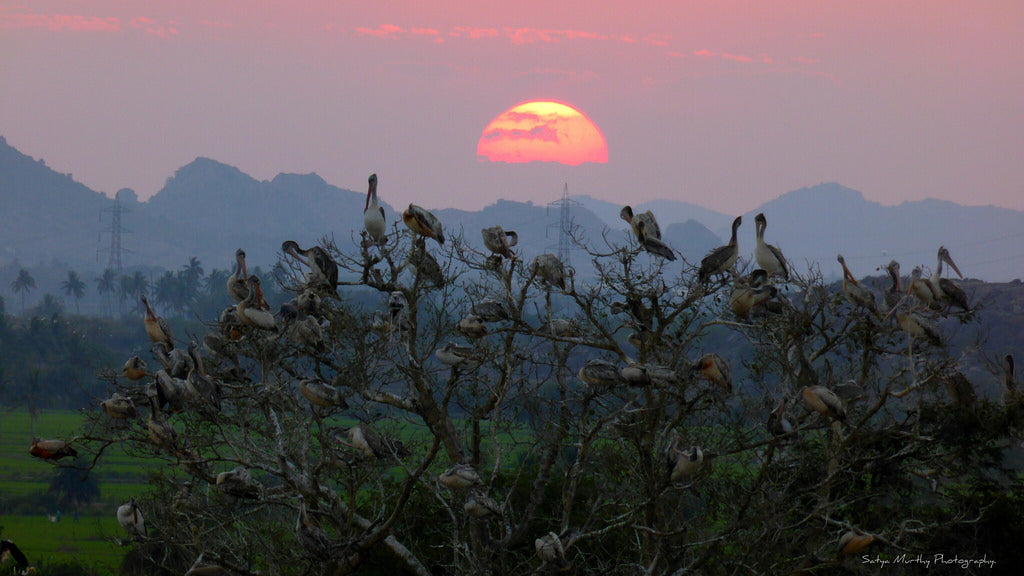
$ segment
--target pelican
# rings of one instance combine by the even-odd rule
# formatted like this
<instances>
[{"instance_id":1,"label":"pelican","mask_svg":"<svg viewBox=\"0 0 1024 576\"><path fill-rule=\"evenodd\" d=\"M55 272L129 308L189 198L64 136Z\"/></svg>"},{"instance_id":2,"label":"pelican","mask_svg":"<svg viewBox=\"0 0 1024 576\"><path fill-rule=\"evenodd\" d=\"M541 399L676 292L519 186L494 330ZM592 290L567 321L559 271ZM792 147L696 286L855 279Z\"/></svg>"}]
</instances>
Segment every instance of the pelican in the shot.
<instances>
[{"instance_id":1,"label":"pelican","mask_svg":"<svg viewBox=\"0 0 1024 576\"><path fill-rule=\"evenodd\" d=\"M438 480L440 484L450 489L463 489L483 484L483 481L475 469L469 464L455 464L439 476Z\"/></svg>"},{"instance_id":2,"label":"pelican","mask_svg":"<svg viewBox=\"0 0 1024 576\"><path fill-rule=\"evenodd\" d=\"M651 225L645 220L640 220L635 227L639 234L638 238L645 251L649 253L666 259L673 262L676 258L674 251L664 242L660 238L660 232L658 237L647 232L651 229Z\"/></svg>"},{"instance_id":3,"label":"pelican","mask_svg":"<svg viewBox=\"0 0 1024 576\"><path fill-rule=\"evenodd\" d=\"M877 303L873 292L866 287L859 284L849 270L842 255L838 254L836 259L841 265L844 273L843 282L843 291L846 299L856 306L862 307L869 311L877 317L879 314Z\"/></svg>"},{"instance_id":4,"label":"pelican","mask_svg":"<svg viewBox=\"0 0 1024 576\"><path fill-rule=\"evenodd\" d=\"M767 225L767 221L764 213L759 213L755 218L756 236L755 259L759 266L772 275L779 276L788 282L789 274L785 259L781 251L776 247L765 242L764 236Z\"/></svg>"},{"instance_id":5,"label":"pelican","mask_svg":"<svg viewBox=\"0 0 1024 576\"><path fill-rule=\"evenodd\" d=\"M458 330L467 337L478 339L483 338L488 333L488 329L486 325L480 317L471 313L461 319L458 324Z\"/></svg>"},{"instance_id":6,"label":"pelican","mask_svg":"<svg viewBox=\"0 0 1024 576\"><path fill-rule=\"evenodd\" d=\"M453 342L449 342L435 352L436 356L441 362L454 368L472 369L478 367L481 361L481 357L479 352L473 348L469 347L461 346Z\"/></svg>"},{"instance_id":7,"label":"pelican","mask_svg":"<svg viewBox=\"0 0 1024 576\"><path fill-rule=\"evenodd\" d=\"M386 243L386 225L384 208L379 205L377 193L377 175L374 173L369 176L368 181L368 189L366 203L364 211L364 226L366 231L375 244L380 245Z\"/></svg>"},{"instance_id":8,"label":"pelican","mask_svg":"<svg viewBox=\"0 0 1024 576\"><path fill-rule=\"evenodd\" d=\"M236 264L236 268L233 274L227 279L227 290L230 296L238 303L247 296L248 292L246 281L248 277L246 263L246 253L242 248L238 248L235 254Z\"/></svg>"},{"instance_id":9,"label":"pelican","mask_svg":"<svg viewBox=\"0 0 1024 576\"><path fill-rule=\"evenodd\" d=\"M219 473L216 477L216 484L217 488L227 494L238 498L253 499L258 499L261 491L261 486L258 482L254 482L250 471L245 466L239 466L231 470Z\"/></svg>"},{"instance_id":10,"label":"pelican","mask_svg":"<svg viewBox=\"0 0 1024 576\"><path fill-rule=\"evenodd\" d=\"M145 329L152 342L166 344L169 350L174 348L173 335L168 323L161 317L156 316L149 303L148 299L144 293L140 298L146 309L144 320Z\"/></svg>"},{"instance_id":11,"label":"pelican","mask_svg":"<svg viewBox=\"0 0 1024 576\"><path fill-rule=\"evenodd\" d=\"M404 293L400 290L395 290L389 294L387 303L389 314L389 320L393 325L398 326L402 324L408 316L408 300Z\"/></svg>"},{"instance_id":12,"label":"pelican","mask_svg":"<svg viewBox=\"0 0 1024 576\"><path fill-rule=\"evenodd\" d=\"M728 244L719 247L712 250L702 259L698 274L699 281L703 284L708 282L713 275L719 274L723 274L727 271L731 271L739 255L739 251L737 237L737 232L742 222L742 217L738 216L733 222L731 236Z\"/></svg>"},{"instance_id":13,"label":"pelican","mask_svg":"<svg viewBox=\"0 0 1024 576\"><path fill-rule=\"evenodd\" d=\"M471 313L477 316L484 322L498 322L508 320L512 318L512 312L509 305L503 301L491 300L490 299L471 305Z\"/></svg>"},{"instance_id":14,"label":"pelican","mask_svg":"<svg viewBox=\"0 0 1024 576\"><path fill-rule=\"evenodd\" d=\"M187 351L179 348L169 350L165 343L161 342L152 345L151 350L154 356L163 367L165 371L175 378L186 378L189 372L194 367L194 363Z\"/></svg>"},{"instance_id":15,"label":"pelican","mask_svg":"<svg viewBox=\"0 0 1024 576\"><path fill-rule=\"evenodd\" d=\"M414 204L410 203L408 208L403 213L403 220L406 225L414 234L436 240L439 244L443 245L445 240L442 224L438 218L430 212Z\"/></svg>"},{"instance_id":16,"label":"pelican","mask_svg":"<svg viewBox=\"0 0 1024 576\"><path fill-rule=\"evenodd\" d=\"M415 240L413 249L409 252L409 261L417 271L418 275L429 281L434 287L439 288L443 287L445 283L444 273L436 259L425 249L425 242L422 237Z\"/></svg>"},{"instance_id":17,"label":"pelican","mask_svg":"<svg viewBox=\"0 0 1024 576\"><path fill-rule=\"evenodd\" d=\"M538 556L544 564L551 564L559 571L564 572L572 569L572 564L566 559L565 551L580 535L578 530L573 529L563 533L561 536L552 531L545 535L540 537L535 540L535 549Z\"/></svg>"},{"instance_id":18,"label":"pelican","mask_svg":"<svg viewBox=\"0 0 1024 576\"><path fill-rule=\"evenodd\" d=\"M337 388L319 380L313 379L302 379L299 384L300 393L314 406L325 407L336 407L347 408L348 404L344 397Z\"/></svg>"},{"instance_id":19,"label":"pelican","mask_svg":"<svg viewBox=\"0 0 1024 576\"><path fill-rule=\"evenodd\" d=\"M182 411L184 407L185 400L191 398L191 393L186 380L173 377L166 370L161 370L156 373L154 382L149 385L156 392L158 404L162 407L167 404L169 412L174 413Z\"/></svg>"},{"instance_id":20,"label":"pelican","mask_svg":"<svg viewBox=\"0 0 1024 576\"><path fill-rule=\"evenodd\" d=\"M101 402L100 407L103 412L112 418L119 419L124 419L135 418L138 414L137 410L132 399L119 393L115 392L110 398Z\"/></svg>"},{"instance_id":21,"label":"pelican","mask_svg":"<svg viewBox=\"0 0 1024 576\"><path fill-rule=\"evenodd\" d=\"M874 536L869 534L862 534L854 530L850 530L843 534L839 541L837 553L837 560L850 556L856 555L862 551L874 541Z\"/></svg>"},{"instance_id":22,"label":"pelican","mask_svg":"<svg viewBox=\"0 0 1024 576\"><path fill-rule=\"evenodd\" d=\"M299 503L299 514L297 519L295 531L297 539L302 546L313 555L319 558L325 558L329 556L330 550L330 541L326 533L318 526L313 523L308 515L304 497L301 493L298 497Z\"/></svg>"},{"instance_id":23,"label":"pelican","mask_svg":"<svg viewBox=\"0 0 1024 576\"><path fill-rule=\"evenodd\" d=\"M807 407L831 419L843 422L846 418L846 411L840 398L830 390L824 386L816 385L817 386L804 387L801 392L804 401Z\"/></svg>"},{"instance_id":24,"label":"pelican","mask_svg":"<svg viewBox=\"0 0 1024 576\"><path fill-rule=\"evenodd\" d=\"M217 564L208 562L204 560L204 554L200 553L188 571L183 576L225 576L230 573L227 569Z\"/></svg>"},{"instance_id":25,"label":"pelican","mask_svg":"<svg viewBox=\"0 0 1024 576\"><path fill-rule=\"evenodd\" d=\"M709 353L702 356L693 366L693 371L698 372L708 381L719 386L729 393L732 393L732 376L731 369L727 362L719 355L715 353Z\"/></svg>"},{"instance_id":26,"label":"pelican","mask_svg":"<svg viewBox=\"0 0 1024 576\"><path fill-rule=\"evenodd\" d=\"M128 503L123 504L117 508L116 515L117 519L121 526L125 529L128 536L135 540L140 540L146 537L147 533L143 516L138 506L135 498L131 497Z\"/></svg>"},{"instance_id":27,"label":"pelican","mask_svg":"<svg viewBox=\"0 0 1024 576\"><path fill-rule=\"evenodd\" d=\"M764 305L769 301L778 295L778 290L772 285L766 284L753 287L741 281L737 281L730 295L730 299L729 303L731 311L741 320L749 320L751 312L756 308Z\"/></svg>"},{"instance_id":28,"label":"pelican","mask_svg":"<svg viewBox=\"0 0 1024 576\"><path fill-rule=\"evenodd\" d=\"M195 366L189 373L186 380L187 387L191 396L219 411L221 409L220 392L217 382L207 374L198 343L195 339L191 339L188 348L188 352Z\"/></svg>"},{"instance_id":29,"label":"pelican","mask_svg":"<svg viewBox=\"0 0 1024 576\"><path fill-rule=\"evenodd\" d=\"M248 278L249 292L248 296L236 306L236 316L239 321L246 325L262 329L274 329L276 326L276 321L273 314L269 311L260 309L258 304L262 292L260 286L260 280L258 276L253 275Z\"/></svg>"},{"instance_id":30,"label":"pelican","mask_svg":"<svg viewBox=\"0 0 1024 576\"><path fill-rule=\"evenodd\" d=\"M947 303L947 307L955 306L965 311L969 309L969 304L967 296L964 290L952 280L941 276L943 263L947 263L956 273L958 277L963 278L961 273L951 257L948 250L944 247L940 246L937 255L938 262L932 277L931 281L939 300Z\"/></svg>"},{"instance_id":31,"label":"pelican","mask_svg":"<svg viewBox=\"0 0 1024 576\"><path fill-rule=\"evenodd\" d=\"M774 436L783 436L791 434L795 431L795 427L791 421L786 417L785 413L788 401L785 399L774 409L770 413L767 425L768 431Z\"/></svg>"},{"instance_id":32,"label":"pelican","mask_svg":"<svg viewBox=\"0 0 1024 576\"><path fill-rule=\"evenodd\" d=\"M591 359L584 364L579 371L578 376L582 381L595 390L599 390L610 389L620 385L626 385L627 381L623 376L618 368L611 362L600 359Z\"/></svg>"},{"instance_id":33,"label":"pelican","mask_svg":"<svg viewBox=\"0 0 1024 576\"><path fill-rule=\"evenodd\" d=\"M623 379L628 385L637 387L648 386L653 382L646 366L638 363L631 363L620 370L620 374Z\"/></svg>"},{"instance_id":34,"label":"pelican","mask_svg":"<svg viewBox=\"0 0 1024 576\"><path fill-rule=\"evenodd\" d=\"M897 261L893 260L886 266L886 270L892 282L891 286L886 291L883 295L883 302L886 308L887 312L893 310L897 306L903 295L900 276L900 266Z\"/></svg>"},{"instance_id":35,"label":"pelican","mask_svg":"<svg viewBox=\"0 0 1024 576\"><path fill-rule=\"evenodd\" d=\"M536 256L531 266L531 272L539 277L550 286L556 287L563 291L566 289L566 274L564 266L556 255L547 253Z\"/></svg>"},{"instance_id":36,"label":"pelican","mask_svg":"<svg viewBox=\"0 0 1024 576\"><path fill-rule=\"evenodd\" d=\"M924 305L932 309L940 309L941 307L936 290L931 280L923 277L922 267L918 266L913 269L907 294L912 294Z\"/></svg>"},{"instance_id":37,"label":"pelican","mask_svg":"<svg viewBox=\"0 0 1024 576\"><path fill-rule=\"evenodd\" d=\"M154 387L150 387L147 391L151 410L150 416L147 422L147 426L149 433L149 437L153 444L171 451L175 450L177 445L177 434L173 427L165 419L161 410L158 394Z\"/></svg>"},{"instance_id":38,"label":"pelican","mask_svg":"<svg viewBox=\"0 0 1024 576\"><path fill-rule=\"evenodd\" d=\"M328 295L337 296L336 290L338 285L338 265L322 246L315 245L308 249L302 249L296 241L288 240L282 243L282 252L290 255L303 264L310 268L311 272L310 284L324 287Z\"/></svg>"},{"instance_id":39,"label":"pelican","mask_svg":"<svg viewBox=\"0 0 1024 576\"><path fill-rule=\"evenodd\" d=\"M638 240L642 242L642 237L646 236L661 240L661 235L660 227L652 211L648 210L644 212L635 214L631 206L627 205L620 210L620 218L629 223L634 234ZM643 222L643 231L640 226Z\"/></svg>"},{"instance_id":40,"label":"pelican","mask_svg":"<svg viewBox=\"0 0 1024 576\"><path fill-rule=\"evenodd\" d=\"M518 234L513 231L505 231L500 225L487 228L483 228L481 232L484 244L491 252L500 256L510 259L514 259L514 254L511 249L518 241Z\"/></svg>"},{"instance_id":41,"label":"pelican","mask_svg":"<svg viewBox=\"0 0 1024 576\"><path fill-rule=\"evenodd\" d=\"M922 338L927 340L932 344L938 346L942 345L942 336L937 325L928 319L912 310L908 298L904 296L894 309L889 312L889 315L895 315L898 327L904 332L908 334L911 338Z\"/></svg>"},{"instance_id":42,"label":"pelican","mask_svg":"<svg viewBox=\"0 0 1024 576\"><path fill-rule=\"evenodd\" d=\"M481 490L473 490L464 505L464 510L471 516L477 518L482 518L491 515L499 516L502 514L500 505L496 501Z\"/></svg>"},{"instance_id":43,"label":"pelican","mask_svg":"<svg viewBox=\"0 0 1024 576\"><path fill-rule=\"evenodd\" d=\"M361 423L347 429L343 432L349 439L348 444L357 450L365 457L369 459L385 459L394 457L403 458L412 455L402 442L382 435L372 425Z\"/></svg>"},{"instance_id":44,"label":"pelican","mask_svg":"<svg viewBox=\"0 0 1024 576\"><path fill-rule=\"evenodd\" d=\"M29 452L33 456L42 459L55 461L68 456L77 457L77 451L73 448L64 440L33 438Z\"/></svg>"},{"instance_id":45,"label":"pelican","mask_svg":"<svg viewBox=\"0 0 1024 576\"><path fill-rule=\"evenodd\" d=\"M680 450L673 446L671 456L673 460L669 476L671 482L677 482L691 479L699 471L703 464L704 456L700 446L693 446L688 450Z\"/></svg>"},{"instance_id":46,"label":"pelican","mask_svg":"<svg viewBox=\"0 0 1024 576\"><path fill-rule=\"evenodd\" d=\"M123 375L130 380L136 381L148 376L147 365L139 356L134 356L125 362L122 371Z\"/></svg>"}]
</instances>

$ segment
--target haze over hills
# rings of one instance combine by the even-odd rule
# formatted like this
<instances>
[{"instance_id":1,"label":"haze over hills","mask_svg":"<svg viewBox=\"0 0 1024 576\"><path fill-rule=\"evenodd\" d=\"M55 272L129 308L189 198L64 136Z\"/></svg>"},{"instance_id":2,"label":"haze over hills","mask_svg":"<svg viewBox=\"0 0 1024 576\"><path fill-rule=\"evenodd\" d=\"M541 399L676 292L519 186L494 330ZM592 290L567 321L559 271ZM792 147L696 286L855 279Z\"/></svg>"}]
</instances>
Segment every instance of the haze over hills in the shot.
<instances>
[{"instance_id":1,"label":"haze over hills","mask_svg":"<svg viewBox=\"0 0 1024 576\"><path fill-rule=\"evenodd\" d=\"M121 192L124 214L126 264L178 269L193 255L208 269L231 267L235 249L244 246L253 265L270 265L276 262L282 240L293 239L304 245L330 235L341 248L354 247L361 231L365 192L340 189L315 174L280 174L270 181L259 181L233 167L211 159L199 158L177 170L161 191L147 202L137 202L133 193ZM865 200L861 193L836 184L822 184L784 194L745 215L739 234L741 253L750 259L754 245L753 215L763 210L768 218L767 240L781 248L796 270L806 269L808 262L818 263L828 279L837 276L836 253L843 253L856 276L874 274L876 267L895 257L908 272L915 264L934 266L937 247L946 245L966 276L1002 282L1019 277L1023 262L1024 212L994 207L971 207L931 200L887 206ZM19 152L0 137L0 266L35 266L56 261L84 272L103 270L108 256L96 253L109 247L110 210L115 201ZM520 233L520 252L526 260L539 253L556 251L559 208L502 200L477 212L448 209L436 211L451 235L462 229L467 241L482 250L479 229L497 224ZM667 242L694 264L713 246L725 243L733 217L687 203L665 200L635 205L636 211L653 207ZM590 242L625 242L627 225L618 216L621 205L575 195L571 213L575 225ZM379 190L390 227L399 217L388 203L388 183L382 180ZM579 251L572 256L579 275L587 275L587 258ZM667 272L676 274L683 265L679 260ZM429 198L420 203L429 208Z\"/></svg>"}]
</instances>

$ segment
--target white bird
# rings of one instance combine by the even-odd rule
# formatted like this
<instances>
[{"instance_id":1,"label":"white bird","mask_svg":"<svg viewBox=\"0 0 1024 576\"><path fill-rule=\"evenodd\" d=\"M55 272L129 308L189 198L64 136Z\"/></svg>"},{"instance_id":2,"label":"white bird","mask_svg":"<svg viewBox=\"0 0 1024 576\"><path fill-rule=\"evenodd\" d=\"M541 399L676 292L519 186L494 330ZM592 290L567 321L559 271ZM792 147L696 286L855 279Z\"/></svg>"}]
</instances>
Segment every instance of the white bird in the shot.
<instances>
[{"instance_id":1,"label":"white bird","mask_svg":"<svg viewBox=\"0 0 1024 576\"><path fill-rule=\"evenodd\" d=\"M239 466L231 470L219 473L216 478L216 484L217 488L227 494L238 498L255 499L259 498L261 486L258 482L253 481L251 473L245 466Z\"/></svg>"},{"instance_id":2,"label":"white bird","mask_svg":"<svg viewBox=\"0 0 1024 576\"><path fill-rule=\"evenodd\" d=\"M270 330L276 328L276 321L273 314L266 310L261 309L259 303L263 300L262 291L259 277L253 275L248 278L249 294L242 302L238 303L235 310L237 319L243 324L261 329Z\"/></svg>"},{"instance_id":3,"label":"white bird","mask_svg":"<svg viewBox=\"0 0 1024 576\"><path fill-rule=\"evenodd\" d=\"M384 208L379 205L377 193L377 174L370 174L368 181L369 184L364 212L364 226L370 238L378 245L385 243L386 239L386 225Z\"/></svg>"},{"instance_id":4,"label":"white bird","mask_svg":"<svg viewBox=\"0 0 1024 576\"><path fill-rule=\"evenodd\" d=\"M765 242L764 236L767 225L766 217L763 213L759 213L755 218L756 236L755 259L759 266L772 275L779 276L788 281L789 275L785 259L781 251L776 247Z\"/></svg>"},{"instance_id":5,"label":"white bird","mask_svg":"<svg viewBox=\"0 0 1024 576\"><path fill-rule=\"evenodd\" d=\"M138 506L135 498L131 497L128 503L119 506L116 512L116 516L121 526L126 530L128 537L134 540L140 540L146 537L147 533L143 516Z\"/></svg>"},{"instance_id":6,"label":"white bird","mask_svg":"<svg viewBox=\"0 0 1024 576\"><path fill-rule=\"evenodd\" d=\"M511 259L515 256L510 247L515 246L518 242L518 234L513 231L506 231L500 226L495 226L482 229L482 238L485 246L493 253L506 258Z\"/></svg>"},{"instance_id":7,"label":"white bird","mask_svg":"<svg viewBox=\"0 0 1024 576\"><path fill-rule=\"evenodd\" d=\"M440 484L450 489L464 489L483 484L483 482L476 470L469 464L462 463L454 465L439 476L438 480Z\"/></svg>"},{"instance_id":8,"label":"white bird","mask_svg":"<svg viewBox=\"0 0 1024 576\"><path fill-rule=\"evenodd\" d=\"M441 362L454 368L471 369L475 368L480 365L481 360L480 353L473 348L461 346L453 342L449 342L435 352L436 356Z\"/></svg>"}]
</instances>

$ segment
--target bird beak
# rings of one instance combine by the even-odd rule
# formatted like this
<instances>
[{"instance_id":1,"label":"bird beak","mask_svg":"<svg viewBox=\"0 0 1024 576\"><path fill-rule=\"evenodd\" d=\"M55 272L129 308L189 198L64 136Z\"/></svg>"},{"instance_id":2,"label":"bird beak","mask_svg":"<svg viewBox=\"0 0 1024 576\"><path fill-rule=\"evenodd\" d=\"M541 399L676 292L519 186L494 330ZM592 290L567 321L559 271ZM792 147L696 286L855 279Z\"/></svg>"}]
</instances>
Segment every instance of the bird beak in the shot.
<instances>
[{"instance_id":1,"label":"bird beak","mask_svg":"<svg viewBox=\"0 0 1024 576\"><path fill-rule=\"evenodd\" d=\"M943 260L957 273L958 277L962 279L963 277L958 267L947 253L943 256Z\"/></svg>"}]
</instances>

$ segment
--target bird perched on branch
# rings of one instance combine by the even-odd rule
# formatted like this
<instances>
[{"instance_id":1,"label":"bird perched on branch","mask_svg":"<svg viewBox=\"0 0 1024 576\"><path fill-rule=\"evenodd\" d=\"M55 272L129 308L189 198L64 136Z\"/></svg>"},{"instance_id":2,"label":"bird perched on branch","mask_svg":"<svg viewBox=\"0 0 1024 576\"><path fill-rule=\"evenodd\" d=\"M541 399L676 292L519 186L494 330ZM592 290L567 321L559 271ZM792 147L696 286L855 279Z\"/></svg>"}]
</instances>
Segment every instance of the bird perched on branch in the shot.
<instances>
[{"instance_id":1,"label":"bird perched on branch","mask_svg":"<svg viewBox=\"0 0 1024 576\"><path fill-rule=\"evenodd\" d=\"M143 516L134 497L131 497L128 503L119 506L116 512L116 516L119 523L125 530L129 538L133 540L141 540L147 536L147 532Z\"/></svg>"},{"instance_id":2,"label":"bird perched on branch","mask_svg":"<svg viewBox=\"0 0 1024 576\"><path fill-rule=\"evenodd\" d=\"M366 203L364 211L364 226L366 231L370 238L375 244L380 245L386 243L386 225L384 208L379 205L377 193L377 184L378 180L376 174L371 174L368 179L368 189Z\"/></svg>"},{"instance_id":3,"label":"bird perched on branch","mask_svg":"<svg viewBox=\"0 0 1024 576\"><path fill-rule=\"evenodd\" d=\"M41 439L37 437L33 438L29 453L33 456L42 459L55 461L68 456L73 457L77 457L77 451L73 448L64 440L52 439Z\"/></svg>"},{"instance_id":4,"label":"bird perched on branch","mask_svg":"<svg viewBox=\"0 0 1024 576\"><path fill-rule=\"evenodd\" d=\"M764 236L767 225L767 221L764 213L759 213L755 218L756 236L755 259L759 266L771 275L780 277L784 280L788 281L789 275L785 258L780 250L775 246L765 242Z\"/></svg>"},{"instance_id":5,"label":"bird perched on branch","mask_svg":"<svg viewBox=\"0 0 1024 576\"><path fill-rule=\"evenodd\" d=\"M500 226L495 226L482 229L482 238L485 246L493 253L505 258L514 259L514 254L511 249L518 244L518 234L514 231L506 231Z\"/></svg>"},{"instance_id":6,"label":"bird perched on branch","mask_svg":"<svg viewBox=\"0 0 1024 576\"><path fill-rule=\"evenodd\" d=\"M439 244L444 245L445 238L441 221L433 214L425 209L414 204L410 203L408 208L403 213L403 220L407 227L415 234L436 240Z\"/></svg>"},{"instance_id":7,"label":"bird perched on branch","mask_svg":"<svg viewBox=\"0 0 1024 576\"><path fill-rule=\"evenodd\" d=\"M742 217L740 216L733 221L730 240L727 244L714 249L707 254L702 260L698 273L698 279L702 284L706 284L715 275L731 271L738 258L739 254L737 235L738 229L742 222Z\"/></svg>"}]
</instances>

